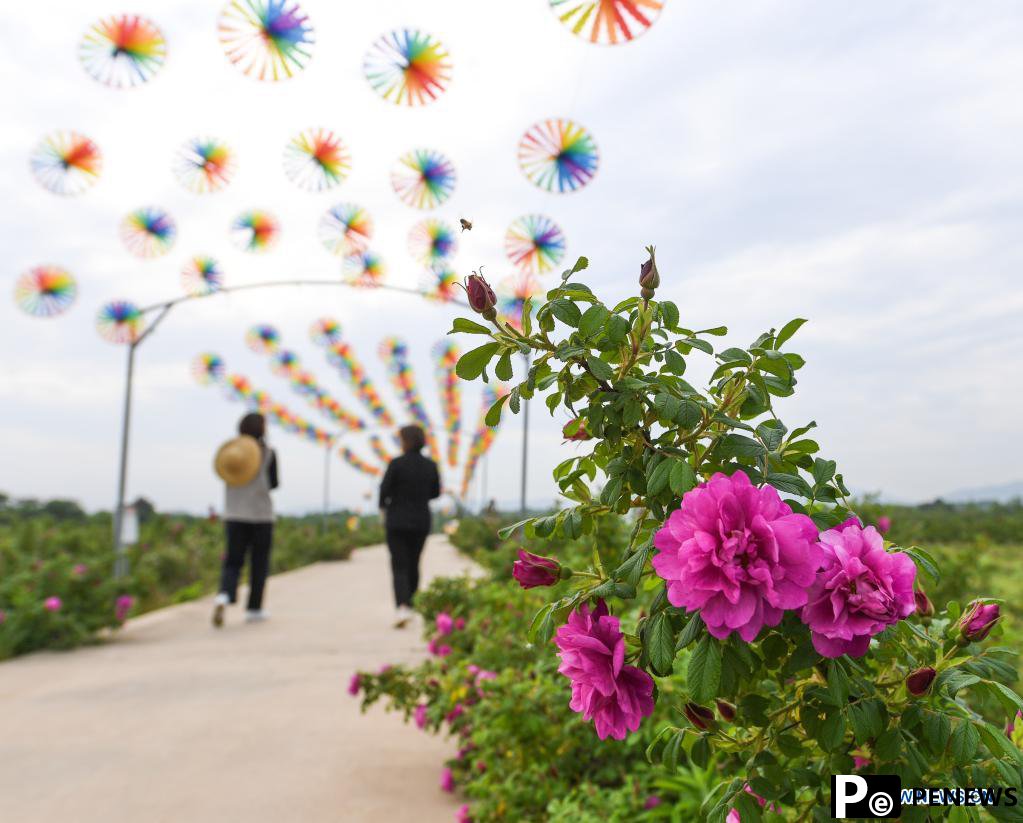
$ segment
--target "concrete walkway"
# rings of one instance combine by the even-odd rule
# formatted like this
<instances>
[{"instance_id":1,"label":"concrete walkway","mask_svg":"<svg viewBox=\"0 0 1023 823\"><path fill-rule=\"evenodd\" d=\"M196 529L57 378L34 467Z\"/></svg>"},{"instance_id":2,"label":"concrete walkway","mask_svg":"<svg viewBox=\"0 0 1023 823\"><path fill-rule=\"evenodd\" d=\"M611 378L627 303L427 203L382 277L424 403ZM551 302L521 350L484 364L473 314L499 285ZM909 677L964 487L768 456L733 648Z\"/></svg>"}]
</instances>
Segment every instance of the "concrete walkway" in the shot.
<instances>
[{"instance_id":1,"label":"concrete walkway","mask_svg":"<svg viewBox=\"0 0 1023 823\"><path fill-rule=\"evenodd\" d=\"M364 716L344 689L356 669L375 670L386 663L417 661L424 655L418 626L401 631L391 629L392 602L386 549L358 549L350 562L319 564L270 579L266 604L273 618L264 624L244 625L238 606L228 613L228 624L218 632L210 627L211 598L161 610L130 621L112 643L65 653L40 653L0 664L0 822L17 823L298 823L382 821L452 822L459 800L439 790L440 771L455 745L421 732L378 704ZM424 557L424 577L457 574L469 567L442 538L432 538Z\"/></svg>"}]
</instances>

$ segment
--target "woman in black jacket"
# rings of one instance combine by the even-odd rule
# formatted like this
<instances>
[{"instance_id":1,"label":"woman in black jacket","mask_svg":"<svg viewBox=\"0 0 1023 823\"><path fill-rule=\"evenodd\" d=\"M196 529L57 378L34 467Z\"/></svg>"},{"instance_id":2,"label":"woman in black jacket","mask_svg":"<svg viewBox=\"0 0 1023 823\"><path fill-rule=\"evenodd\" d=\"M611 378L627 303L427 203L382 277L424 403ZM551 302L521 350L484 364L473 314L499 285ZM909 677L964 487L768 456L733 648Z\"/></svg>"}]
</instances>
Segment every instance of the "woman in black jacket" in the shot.
<instances>
[{"instance_id":1,"label":"woman in black jacket","mask_svg":"<svg viewBox=\"0 0 1023 823\"><path fill-rule=\"evenodd\" d=\"M440 478L436 463L420 453L426 443L423 429L417 425L408 425L398 431L404 453L389 463L380 486L379 504L386 531L386 538L390 554L394 592L397 609L396 629L404 627L412 616L411 603L419 584L419 563L422 550L431 528L432 521L428 503L440 495Z\"/></svg>"}]
</instances>

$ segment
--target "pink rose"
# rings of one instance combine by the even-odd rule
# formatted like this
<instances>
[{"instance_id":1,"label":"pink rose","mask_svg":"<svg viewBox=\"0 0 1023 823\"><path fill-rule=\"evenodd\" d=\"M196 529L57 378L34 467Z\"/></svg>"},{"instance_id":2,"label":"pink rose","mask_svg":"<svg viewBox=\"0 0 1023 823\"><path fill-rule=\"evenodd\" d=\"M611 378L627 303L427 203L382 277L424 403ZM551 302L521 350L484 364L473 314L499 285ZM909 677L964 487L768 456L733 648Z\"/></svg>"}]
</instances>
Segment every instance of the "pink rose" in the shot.
<instances>
[{"instance_id":1,"label":"pink rose","mask_svg":"<svg viewBox=\"0 0 1023 823\"><path fill-rule=\"evenodd\" d=\"M435 621L437 630L440 636L447 636L452 632L454 624L453 618L445 612L441 612L436 615Z\"/></svg>"},{"instance_id":2,"label":"pink rose","mask_svg":"<svg viewBox=\"0 0 1023 823\"><path fill-rule=\"evenodd\" d=\"M362 685L361 680L361 675L358 673L354 673L351 678L348 685L347 690L350 695L354 696L358 695Z\"/></svg>"},{"instance_id":3,"label":"pink rose","mask_svg":"<svg viewBox=\"0 0 1023 823\"><path fill-rule=\"evenodd\" d=\"M883 515L877 518L877 530L882 534L887 533L891 527L891 519L888 517Z\"/></svg>"},{"instance_id":4,"label":"pink rose","mask_svg":"<svg viewBox=\"0 0 1023 823\"><path fill-rule=\"evenodd\" d=\"M513 563L512 574L515 579L523 589L551 586L559 581L561 573L561 565L553 559L531 553L523 549L518 549L518 559Z\"/></svg>"},{"instance_id":5,"label":"pink rose","mask_svg":"<svg viewBox=\"0 0 1023 823\"><path fill-rule=\"evenodd\" d=\"M443 791L450 793L454 791L455 785L453 775L450 768L445 767L442 771L440 785Z\"/></svg>"},{"instance_id":6,"label":"pink rose","mask_svg":"<svg viewBox=\"0 0 1023 823\"><path fill-rule=\"evenodd\" d=\"M414 714L415 725L420 729L424 729L427 722L427 705L423 704L417 704Z\"/></svg>"},{"instance_id":7,"label":"pink rose","mask_svg":"<svg viewBox=\"0 0 1023 823\"><path fill-rule=\"evenodd\" d=\"M986 638L991 630L1000 618L1000 608L998 604L983 604L974 601L968 607L966 612L961 618L959 623L961 636L968 642L978 642Z\"/></svg>"},{"instance_id":8,"label":"pink rose","mask_svg":"<svg viewBox=\"0 0 1023 823\"><path fill-rule=\"evenodd\" d=\"M135 601L134 597L130 595L120 595L115 602L115 617L118 622L124 622L134 605Z\"/></svg>"},{"instance_id":9,"label":"pink rose","mask_svg":"<svg viewBox=\"0 0 1023 823\"><path fill-rule=\"evenodd\" d=\"M74 576L81 577L87 573L87 565L80 563L74 566L72 570Z\"/></svg>"},{"instance_id":10,"label":"pink rose","mask_svg":"<svg viewBox=\"0 0 1023 823\"><path fill-rule=\"evenodd\" d=\"M56 596L52 596L45 599L43 605L44 609L52 613L59 612L62 608L63 603L60 597Z\"/></svg>"},{"instance_id":11,"label":"pink rose","mask_svg":"<svg viewBox=\"0 0 1023 823\"><path fill-rule=\"evenodd\" d=\"M462 617L457 617L454 624L455 629L460 631L465 629L466 624L466 620Z\"/></svg>"},{"instance_id":12,"label":"pink rose","mask_svg":"<svg viewBox=\"0 0 1023 823\"><path fill-rule=\"evenodd\" d=\"M464 804L456 811L456 823L473 823L470 813L470 808L468 804Z\"/></svg>"}]
</instances>

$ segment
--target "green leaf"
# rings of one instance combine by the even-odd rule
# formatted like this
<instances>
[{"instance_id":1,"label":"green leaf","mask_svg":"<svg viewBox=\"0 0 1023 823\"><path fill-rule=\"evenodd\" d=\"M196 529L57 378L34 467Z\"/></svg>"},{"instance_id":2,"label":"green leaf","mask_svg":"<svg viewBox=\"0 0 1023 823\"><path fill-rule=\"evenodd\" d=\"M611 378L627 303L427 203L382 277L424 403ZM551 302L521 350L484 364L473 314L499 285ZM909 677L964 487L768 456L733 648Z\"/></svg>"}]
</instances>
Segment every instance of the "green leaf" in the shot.
<instances>
[{"instance_id":1,"label":"green leaf","mask_svg":"<svg viewBox=\"0 0 1023 823\"><path fill-rule=\"evenodd\" d=\"M655 411L662 420L666 420L673 421L676 416L681 411L682 405L682 400L666 392L662 392L655 395L653 403Z\"/></svg>"},{"instance_id":2,"label":"green leaf","mask_svg":"<svg viewBox=\"0 0 1023 823\"><path fill-rule=\"evenodd\" d=\"M688 646L703 634L704 623L698 612L694 612L680 634L676 646L676 651L680 651Z\"/></svg>"},{"instance_id":3,"label":"green leaf","mask_svg":"<svg viewBox=\"0 0 1023 823\"><path fill-rule=\"evenodd\" d=\"M647 496L655 496L668 487L669 480L672 467L672 461L666 459L659 462L649 474L647 481Z\"/></svg>"},{"instance_id":4,"label":"green leaf","mask_svg":"<svg viewBox=\"0 0 1023 823\"><path fill-rule=\"evenodd\" d=\"M812 493L808 485L800 476L773 472L769 472L766 476L766 480L768 484L785 493L797 495L808 499Z\"/></svg>"},{"instance_id":5,"label":"green leaf","mask_svg":"<svg viewBox=\"0 0 1023 823\"><path fill-rule=\"evenodd\" d=\"M713 346L708 342L698 338L690 337L680 341L680 343L699 350L711 355L714 354Z\"/></svg>"},{"instance_id":6,"label":"green leaf","mask_svg":"<svg viewBox=\"0 0 1023 823\"><path fill-rule=\"evenodd\" d=\"M901 551L911 557L919 568L926 572L931 579L935 582L940 582L941 575L939 567L932 556L925 551L917 547L903 548Z\"/></svg>"},{"instance_id":7,"label":"green leaf","mask_svg":"<svg viewBox=\"0 0 1023 823\"><path fill-rule=\"evenodd\" d=\"M626 319L617 315L613 315L608 323L607 333L610 341L615 345L619 345L624 342L629 333L630 325Z\"/></svg>"},{"instance_id":8,"label":"green leaf","mask_svg":"<svg viewBox=\"0 0 1023 823\"><path fill-rule=\"evenodd\" d=\"M570 271L571 274L575 274L587 268L588 266L588 258L584 256L579 256L577 260Z\"/></svg>"},{"instance_id":9,"label":"green leaf","mask_svg":"<svg viewBox=\"0 0 1023 823\"><path fill-rule=\"evenodd\" d=\"M550 620L553 627L553 621L551 617L554 608L554 604L548 603L535 615L527 633L527 637L532 641L537 638L545 621ZM549 633L546 639L539 642L545 643L550 637L553 632L553 628L550 635Z\"/></svg>"},{"instance_id":10,"label":"green leaf","mask_svg":"<svg viewBox=\"0 0 1023 823\"><path fill-rule=\"evenodd\" d=\"M758 458L763 456L766 450L762 444L755 440L746 436L732 433L727 435L723 438L723 445L728 454L738 457L749 458Z\"/></svg>"},{"instance_id":11,"label":"green leaf","mask_svg":"<svg viewBox=\"0 0 1023 823\"><path fill-rule=\"evenodd\" d=\"M873 751L877 758L882 761L894 761L898 759L902 749L902 733L897 729L889 729L880 735L876 740L873 746Z\"/></svg>"},{"instance_id":12,"label":"green leaf","mask_svg":"<svg viewBox=\"0 0 1023 823\"><path fill-rule=\"evenodd\" d=\"M822 748L826 751L835 751L843 744L846 728L846 721L842 711L833 711L826 716L821 724L817 739Z\"/></svg>"},{"instance_id":13,"label":"green leaf","mask_svg":"<svg viewBox=\"0 0 1023 823\"><path fill-rule=\"evenodd\" d=\"M651 551L651 547L648 545L641 548L628 557L614 572L614 577L620 580L624 580L630 583L634 586L638 585L641 576L647 559Z\"/></svg>"},{"instance_id":14,"label":"green leaf","mask_svg":"<svg viewBox=\"0 0 1023 823\"><path fill-rule=\"evenodd\" d=\"M602 305L598 304L590 306L583 314L579 322L579 329L581 333L587 337L591 337L603 329L607 322L610 312Z\"/></svg>"},{"instance_id":15,"label":"green leaf","mask_svg":"<svg viewBox=\"0 0 1023 823\"><path fill-rule=\"evenodd\" d=\"M706 736L701 736L694 744L690 752L690 758L693 763L701 768L705 768L709 762L710 756L710 746Z\"/></svg>"},{"instance_id":16,"label":"green leaf","mask_svg":"<svg viewBox=\"0 0 1023 823\"><path fill-rule=\"evenodd\" d=\"M685 734L683 730L674 734L668 741L662 751L661 760L663 766L670 772L675 772L678 768L680 755L684 756L684 751L681 747Z\"/></svg>"},{"instance_id":17,"label":"green leaf","mask_svg":"<svg viewBox=\"0 0 1023 823\"><path fill-rule=\"evenodd\" d=\"M566 298L560 298L553 301L550 305L552 315L567 325L574 327L578 325L581 318L581 312L576 304Z\"/></svg>"},{"instance_id":18,"label":"green leaf","mask_svg":"<svg viewBox=\"0 0 1023 823\"><path fill-rule=\"evenodd\" d=\"M788 340L798 331L801 326L807 322L806 319L796 318L785 324L776 336L775 343L775 350L780 349L784 343Z\"/></svg>"},{"instance_id":19,"label":"green leaf","mask_svg":"<svg viewBox=\"0 0 1023 823\"><path fill-rule=\"evenodd\" d=\"M684 458L673 463L669 477L669 486L671 490L676 496L680 496L692 489L696 486L696 477L693 469Z\"/></svg>"},{"instance_id":20,"label":"green leaf","mask_svg":"<svg viewBox=\"0 0 1023 823\"><path fill-rule=\"evenodd\" d=\"M850 687L850 682L847 674L842 666L835 660L831 660L828 664L827 677L828 691L835 705L840 708L844 708L848 702Z\"/></svg>"},{"instance_id":21,"label":"green leaf","mask_svg":"<svg viewBox=\"0 0 1023 823\"><path fill-rule=\"evenodd\" d=\"M686 676L686 684L691 695L696 702L707 702L716 696L720 682L722 667L722 651L720 643L709 635L705 635L691 654L688 664Z\"/></svg>"},{"instance_id":22,"label":"green leaf","mask_svg":"<svg viewBox=\"0 0 1023 823\"><path fill-rule=\"evenodd\" d=\"M611 365L599 358L590 355L586 360L587 367L598 380L608 381L612 379L614 375L614 371Z\"/></svg>"},{"instance_id":23,"label":"green leaf","mask_svg":"<svg viewBox=\"0 0 1023 823\"><path fill-rule=\"evenodd\" d=\"M497 400L489 409L485 417L485 424L490 427L495 427L499 424L503 405L508 399L509 395L504 395Z\"/></svg>"},{"instance_id":24,"label":"green leaf","mask_svg":"<svg viewBox=\"0 0 1023 823\"><path fill-rule=\"evenodd\" d=\"M447 334L461 333L490 335L492 330L484 326L469 319L460 317L454 319L452 329Z\"/></svg>"},{"instance_id":25,"label":"green leaf","mask_svg":"<svg viewBox=\"0 0 1023 823\"><path fill-rule=\"evenodd\" d=\"M498 379L507 381L512 379L513 375L513 369L511 363L511 352L505 352L499 359L495 367L495 373Z\"/></svg>"},{"instance_id":26,"label":"green leaf","mask_svg":"<svg viewBox=\"0 0 1023 823\"><path fill-rule=\"evenodd\" d=\"M977 730L970 721L964 719L959 721L951 735L951 751L954 761L960 765L965 765L972 761L976 753L980 740L980 736Z\"/></svg>"},{"instance_id":27,"label":"green leaf","mask_svg":"<svg viewBox=\"0 0 1023 823\"><path fill-rule=\"evenodd\" d=\"M949 696L953 697L962 689L980 682L981 678L963 671L954 667L943 672L938 677L935 686L935 691L946 690Z\"/></svg>"},{"instance_id":28,"label":"green leaf","mask_svg":"<svg viewBox=\"0 0 1023 823\"><path fill-rule=\"evenodd\" d=\"M464 354L458 361L456 368L456 374L464 380L475 380L481 375L490 361L500 348L499 343L487 343Z\"/></svg>"},{"instance_id":29,"label":"green leaf","mask_svg":"<svg viewBox=\"0 0 1023 823\"><path fill-rule=\"evenodd\" d=\"M677 329L679 320L679 311L677 307L674 303L667 301L658 303L663 324L669 329Z\"/></svg>"},{"instance_id":30,"label":"green leaf","mask_svg":"<svg viewBox=\"0 0 1023 823\"><path fill-rule=\"evenodd\" d=\"M836 469L836 465L835 461L827 461L820 458L815 458L813 465L812 474L817 485L823 485L829 482L834 476Z\"/></svg>"},{"instance_id":31,"label":"green leaf","mask_svg":"<svg viewBox=\"0 0 1023 823\"><path fill-rule=\"evenodd\" d=\"M647 621L644 646L654 673L663 676L671 674L675 655L675 638L668 615L663 611L654 615Z\"/></svg>"},{"instance_id":32,"label":"green leaf","mask_svg":"<svg viewBox=\"0 0 1023 823\"><path fill-rule=\"evenodd\" d=\"M1001 683L994 681L984 681L991 687L997 691L1001 696L1000 702L1013 714L1018 710L1023 711L1023 699L1015 691Z\"/></svg>"}]
</instances>

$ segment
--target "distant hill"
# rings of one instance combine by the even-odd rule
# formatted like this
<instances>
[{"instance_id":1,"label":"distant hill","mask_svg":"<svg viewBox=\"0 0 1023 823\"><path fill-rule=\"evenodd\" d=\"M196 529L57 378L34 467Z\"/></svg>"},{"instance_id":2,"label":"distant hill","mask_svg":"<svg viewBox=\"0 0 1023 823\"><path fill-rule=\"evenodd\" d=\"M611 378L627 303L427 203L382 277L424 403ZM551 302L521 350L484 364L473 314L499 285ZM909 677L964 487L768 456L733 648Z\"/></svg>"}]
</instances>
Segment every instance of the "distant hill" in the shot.
<instances>
[{"instance_id":1,"label":"distant hill","mask_svg":"<svg viewBox=\"0 0 1023 823\"><path fill-rule=\"evenodd\" d=\"M1004 503L1016 499L1023 499L1023 480L1003 484L957 490L941 496L944 501L954 503L977 502L999 502Z\"/></svg>"}]
</instances>

